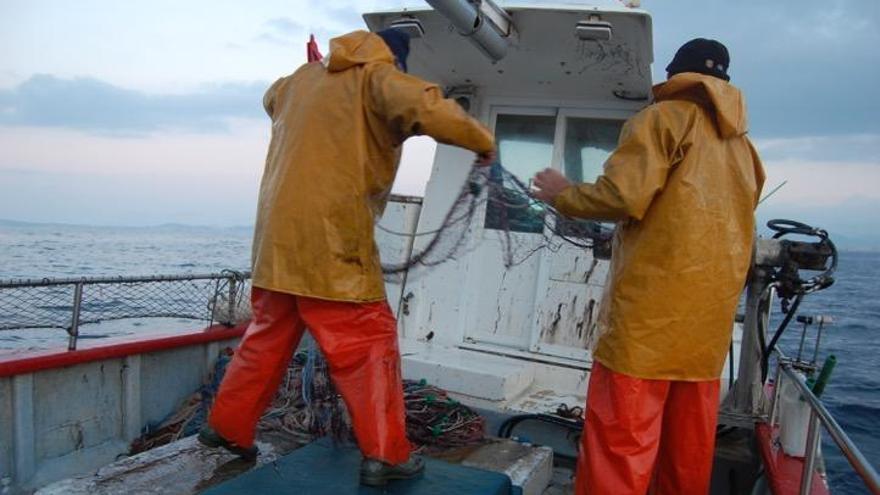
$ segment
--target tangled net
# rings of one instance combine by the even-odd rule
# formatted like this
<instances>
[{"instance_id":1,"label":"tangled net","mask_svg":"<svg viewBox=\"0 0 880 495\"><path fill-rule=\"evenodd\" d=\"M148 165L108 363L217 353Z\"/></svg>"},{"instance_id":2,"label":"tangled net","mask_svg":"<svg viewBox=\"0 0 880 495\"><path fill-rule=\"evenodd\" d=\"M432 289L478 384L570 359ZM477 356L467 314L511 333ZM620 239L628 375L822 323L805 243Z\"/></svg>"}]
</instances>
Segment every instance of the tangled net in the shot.
<instances>
[{"instance_id":1,"label":"tangled net","mask_svg":"<svg viewBox=\"0 0 880 495\"><path fill-rule=\"evenodd\" d=\"M418 381L404 380L404 391L407 434L410 441L416 445L419 452L430 453L479 443L484 437L485 421L481 416L459 402L449 397L444 390L427 384L425 380Z\"/></svg>"},{"instance_id":2,"label":"tangled net","mask_svg":"<svg viewBox=\"0 0 880 495\"><path fill-rule=\"evenodd\" d=\"M336 443L354 440L351 428L351 421L341 397L335 389L330 378L328 364L312 346L308 351L296 354L287 370L285 379L275 396L271 405L258 424L258 430L266 432L284 432L301 443L307 443L318 437L331 436Z\"/></svg>"},{"instance_id":3,"label":"tangled net","mask_svg":"<svg viewBox=\"0 0 880 495\"><path fill-rule=\"evenodd\" d=\"M308 351L297 353L291 361L283 381L270 406L258 424L258 431L282 435L298 444L305 444L319 437L329 436L339 443L354 440L349 417L342 398L333 386L326 361L313 348ZM404 382L407 434L417 452L431 453L480 443L484 438L484 419L475 412L449 397L444 390L429 385L424 381L408 381ZM130 451L132 455L166 444L196 433L206 421L208 412L231 357L231 351L227 351L218 359L208 380L198 391L183 401L181 407L158 424L147 427L143 435L134 441Z\"/></svg>"},{"instance_id":4,"label":"tangled net","mask_svg":"<svg viewBox=\"0 0 880 495\"><path fill-rule=\"evenodd\" d=\"M399 274L417 266L432 267L460 256L468 247L468 238L479 228L497 231L502 247L503 262L506 268L521 264L538 251L545 249L557 252L565 243L584 249L593 249L596 258L607 258L610 254L611 229L597 222L569 218L556 211L552 206L533 197L528 186L498 162L489 167L474 167L446 215L436 229L412 234L390 230L379 225L380 229L391 235L428 239L408 259L400 263L382 263L382 269L385 276ZM485 204L485 215L483 226L478 225L479 213ZM525 237L517 234L536 234Z\"/></svg>"}]
</instances>

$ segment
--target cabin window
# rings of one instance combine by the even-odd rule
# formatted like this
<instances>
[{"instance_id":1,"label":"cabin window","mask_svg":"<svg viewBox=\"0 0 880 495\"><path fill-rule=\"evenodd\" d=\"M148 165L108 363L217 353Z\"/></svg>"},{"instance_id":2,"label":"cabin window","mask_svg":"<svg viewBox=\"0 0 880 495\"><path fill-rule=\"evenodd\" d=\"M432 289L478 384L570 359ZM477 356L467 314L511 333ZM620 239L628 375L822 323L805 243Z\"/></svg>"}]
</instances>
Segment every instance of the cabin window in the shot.
<instances>
[{"instance_id":1,"label":"cabin window","mask_svg":"<svg viewBox=\"0 0 880 495\"><path fill-rule=\"evenodd\" d=\"M617 120L576 117L567 117L565 123L565 132L562 157L564 175L575 183L594 182L603 172L603 165L611 153L616 148L623 121ZM587 238L601 230L600 224L594 221L578 219L567 219L556 225L556 229L564 235L575 238Z\"/></svg>"},{"instance_id":2,"label":"cabin window","mask_svg":"<svg viewBox=\"0 0 880 495\"><path fill-rule=\"evenodd\" d=\"M594 182L602 173L604 163L610 154L616 147L623 122L619 120L611 120L571 117L566 120L566 129L563 154L565 175L574 182Z\"/></svg>"},{"instance_id":3,"label":"cabin window","mask_svg":"<svg viewBox=\"0 0 880 495\"><path fill-rule=\"evenodd\" d=\"M496 120L495 131L499 161L523 182L527 184L536 172L551 166L552 161L556 120L556 116L519 115L499 114ZM520 192L507 188L492 191L504 206L497 201L490 201L487 208L485 227L489 229L509 230L515 232L542 233L544 228L544 211L539 207L530 205L529 198Z\"/></svg>"}]
</instances>

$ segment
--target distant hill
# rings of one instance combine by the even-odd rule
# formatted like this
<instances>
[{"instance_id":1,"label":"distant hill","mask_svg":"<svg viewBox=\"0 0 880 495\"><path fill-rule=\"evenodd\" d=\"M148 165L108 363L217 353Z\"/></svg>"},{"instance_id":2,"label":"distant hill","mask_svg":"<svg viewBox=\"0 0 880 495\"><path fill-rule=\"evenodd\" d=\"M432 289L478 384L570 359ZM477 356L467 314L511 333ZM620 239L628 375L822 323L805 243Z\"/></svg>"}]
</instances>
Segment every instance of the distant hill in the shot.
<instances>
[{"instance_id":1,"label":"distant hill","mask_svg":"<svg viewBox=\"0 0 880 495\"><path fill-rule=\"evenodd\" d=\"M51 222L32 222L4 219L0 219L0 227L19 227L42 228L62 228L85 229L131 229L165 231L221 231L252 232L255 227L242 225L234 226L218 226L192 225L176 223L167 223L156 225L139 226L125 225L105 225L75 224Z\"/></svg>"},{"instance_id":2,"label":"distant hill","mask_svg":"<svg viewBox=\"0 0 880 495\"><path fill-rule=\"evenodd\" d=\"M766 221L775 218L784 218L798 221L828 230L832 239L840 250L880 252L880 214L872 217L868 212L880 212L880 202L856 199L841 205L837 205L833 208L811 207L802 208L782 207L771 205L762 206L758 211L758 231L760 235L769 236L773 233L766 227ZM222 226L193 225L176 223L168 223L146 226L100 225L28 222L6 219L0 219L0 227L66 228L87 229L128 229L151 230L159 232L225 232L248 233L253 232L254 226L250 225Z\"/></svg>"},{"instance_id":3,"label":"distant hill","mask_svg":"<svg viewBox=\"0 0 880 495\"><path fill-rule=\"evenodd\" d=\"M759 225L759 233L765 234L770 232L765 226L768 220L778 218L794 220L827 230L831 238L840 250L865 251L880 252L880 201L861 198L856 198L831 207L815 206L797 207L768 204L760 207L757 214Z\"/></svg>"}]
</instances>

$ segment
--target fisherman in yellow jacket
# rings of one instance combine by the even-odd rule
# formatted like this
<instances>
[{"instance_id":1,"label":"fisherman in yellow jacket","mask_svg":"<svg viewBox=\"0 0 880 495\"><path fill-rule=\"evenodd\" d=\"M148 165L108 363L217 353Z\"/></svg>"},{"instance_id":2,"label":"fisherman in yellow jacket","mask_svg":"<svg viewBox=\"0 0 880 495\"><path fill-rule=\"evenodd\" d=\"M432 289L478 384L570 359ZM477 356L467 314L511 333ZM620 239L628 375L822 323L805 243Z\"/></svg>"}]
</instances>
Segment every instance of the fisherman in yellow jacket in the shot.
<instances>
[{"instance_id":1,"label":"fisherman in yellow jacket","mask_svg":"<svg viewBox=\"0 0 880 495\"><path fill-rule=\"evenodd\" d=\"M253 319L227 370L200 441L210 446L222 446L245 457L255 457L254 427L273 397L304 330L308 327L328 362L332 377L347 406L357 442L364 456L360 482L374 486L420 474L424 463L413 455L405 433L405 415L395 317L387 305L379 254L374 239L374 223L382 214L396 174L402 144L409 136L428 135L442 143L464 147L478 154L477 165L487 165L494 160L494 141L490 132L444 95L439 87L405 73L410 39L405 33L391 29L374 34L360 30L332 40L325 63L311 62L271 85L264 98L264 107L272 121L272 136L261 185L253 250Z\"/></svg>"},{"instance_id":2,"label":"fisherman in yellow jacket","mask_svg":"<svg viewBox=\"0 0 880 495\"><path fill-rule=\"evenodd\" d=\"M535 176L536 195L567 216L617 222L610 272L599 320L599 336L588 392L585 427L576 477L576 494L644 495L651 488L654 494L704 495L709 491L719 397L719 379L731 338L736 307L749 269L755 228L754 212L765 177L758 155L747 137L746 109L742 93L728 82L728 50L716 40L695 39L682 46L667 69L668 81L654 87L654 103L626 122L618 146L595 183L572 184L556 170L546 169Z\"/></svg>"}]
</instances>

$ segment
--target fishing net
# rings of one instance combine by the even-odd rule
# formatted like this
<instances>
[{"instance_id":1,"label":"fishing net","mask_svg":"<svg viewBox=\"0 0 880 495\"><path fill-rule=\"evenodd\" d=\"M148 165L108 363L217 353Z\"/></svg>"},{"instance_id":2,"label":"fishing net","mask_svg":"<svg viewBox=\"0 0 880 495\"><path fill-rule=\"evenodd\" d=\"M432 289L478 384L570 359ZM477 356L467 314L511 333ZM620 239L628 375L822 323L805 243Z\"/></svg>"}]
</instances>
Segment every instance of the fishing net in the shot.
<instances>
[{"instance_id":1,"label":"fishing net","mask_svg":"<svg viewBox=\"0 0 880 495\"><path fill-rule=\"evenodd\" d=\"M351 421L341 397L331 381L328 364L312 342L305 351L296 354L288 367L286 376L271 405L259 423L259 430L265 432L281 432L290 436L301 443L307 443L318 437L330 436L335 442L353 441L354 437L351 428Z\"/></svg>"},{"instance_id":2,"label":"fishing net","mask_svg":"<svg viewBox=\"0 0 880 495\"><path fill-rule=\"evenodd\" d=\"M404 380L404 395L406 410L406 422L407 436L416 447L417 452L433 453L479 443L484 439L485 421L481 416L448 395L444 390L430 385L425 381Z\"/></svg>"},{"instance_id":3,"label":"fishing net","mask_svg":"<svg viewBox=\"0 0 880 495\"><path fill-rule=\"evenodd\" d=\"M408 259L398 263L382 263L383 273L387 276L403 273L414 267L432 267L461 256L474 246L475 233L483 229L496 231L501 243L501 255L506 269L521 264L538 252L544 250L557 251L566 244L585 249L593 249L595 258L606 259L610 256L610 246L613 230L598 222L570 218L560 213L550 205L533 197L527 185L500 164L496 163L489 167L474 167L439 226L435 229L413 234L395 231L379 226L381 230L392 235L419 238L418 247Z\"/></svg>"},{"instance_id":4,"label":"fishing net","mask_svg":"<svg viewBox=\"0 0 880 495\"><path fill-rule=\"evenodd\" d=\"M281 385L257 427L262 434L285 438L290 444L303 445L319 437L329 436L338 442L354 441L350 418L342 399L331 381L328 364L313 344L305 350L298 352L290 362ZM417 452L430 453L477 444L484 440L484 420L479 414L448 396L445 391L421 381L405 380L403 388L406 411L406 433ZM157 423L148 425L141 436L132 443L130 453L134 454L166 444L196 433L204 423L231 358L232 350L226 350L218 359L212 372L200 389L182 401L179 408Z\"/></svg>"}]
</instances>

